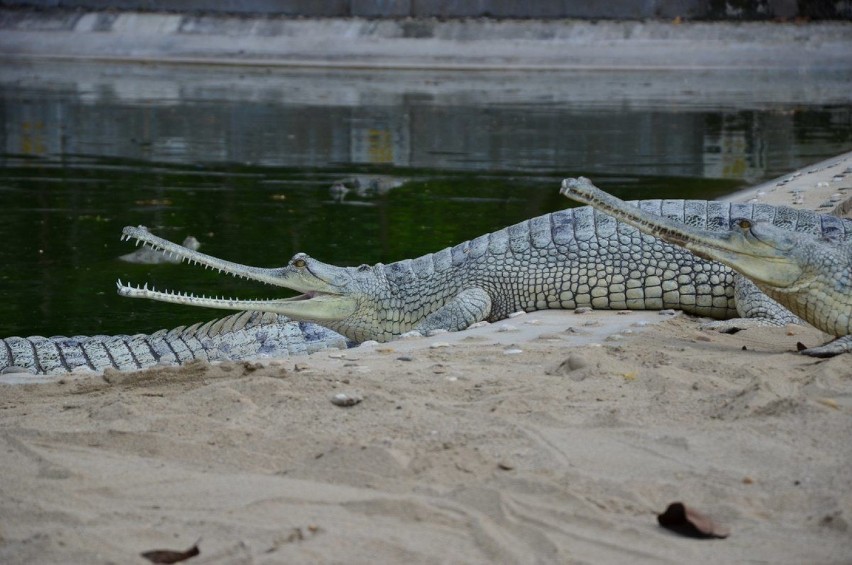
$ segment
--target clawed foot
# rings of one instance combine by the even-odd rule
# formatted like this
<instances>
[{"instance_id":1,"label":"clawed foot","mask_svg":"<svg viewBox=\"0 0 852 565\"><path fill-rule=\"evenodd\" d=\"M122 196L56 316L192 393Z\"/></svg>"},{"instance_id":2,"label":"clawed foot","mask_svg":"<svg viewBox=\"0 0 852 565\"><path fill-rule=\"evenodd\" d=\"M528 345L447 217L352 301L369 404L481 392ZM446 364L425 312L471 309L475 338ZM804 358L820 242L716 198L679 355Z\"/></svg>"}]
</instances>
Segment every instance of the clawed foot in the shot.
<instances>
[{"instance_id":1,"label":"clawed foot","mask_svg":"<svg viewBox=\"0 0 852 565\"><path fill-rule=\"evenodd\" d=\"M786 325L786 322L778 321L765 318L736 318L725 320L717 320L700 325L702 329L713 330L722 333L733 334L743 330L758 327L782 327Z\"/></svg>"},{"instance_id":2,"label":"clawed foot","mask_svg":"<svg viewBox=\"0 0 852 565\"><path fill-rule=\"evenodd\" d=\"M843 353L852 352L852 335L847 335L834 340L821 346L809 348L800 342L796 344L798 351L803 355L820 358L829 358Z\"/></svg>"},{"instance_id":3,"label":"clawed foot","mask_svg":"<svg viewBox=\"0 0 852 565\"><path fill-rule=\"evenodd\" d=\"M401 340L410 339L417 339L425 337L424 333L416 330L411 330L400 335L398 339L403 339Z\"/></svg>"},{"instance_id":4,"label":"clawed foot","mask_svg":"<svg viewBox=\"0 0 852 565\"><path fill-rule=\"evenodd\" d=\"M782 327L788 324L782 321L763 318L736 318L725 320L718 320L702 324L701 329L717 331L721 333L733 334L743 330L758 327ZM843 353L852 352L852 335L838 338L821 346L808 347L800 342L797 345L797 351L803 355L819 358L829 358Z\"/></svg>"}]
</instances>

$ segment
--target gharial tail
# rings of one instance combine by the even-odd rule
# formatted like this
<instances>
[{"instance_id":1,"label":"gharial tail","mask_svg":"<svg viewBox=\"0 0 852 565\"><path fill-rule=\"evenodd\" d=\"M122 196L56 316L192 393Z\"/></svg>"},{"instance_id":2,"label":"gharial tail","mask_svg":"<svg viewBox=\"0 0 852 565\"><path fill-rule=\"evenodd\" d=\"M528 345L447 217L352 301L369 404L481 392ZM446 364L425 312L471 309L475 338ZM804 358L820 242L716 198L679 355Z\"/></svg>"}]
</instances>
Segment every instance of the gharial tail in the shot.
<instances>
[{"instance_id":1,"label":"gharial tail","mask_svg":"<svg viewBox=\"0 0 852 565\"><path fill-rule=\"evenodd\" d=\"M78 371L100 372L109 367L124 371L141 369L159 365L174 365L196 359L213 361L250 359L260 357L284 357L307 354L325 349L341 349L351 345L342 335L315 324L292 321L281 315L256 312L242 312L207 322L160 331L150 334L96 336L12 337L0 339L0 374L19 373L39 375L63 374Z\"/></svg>"}]
</instances>

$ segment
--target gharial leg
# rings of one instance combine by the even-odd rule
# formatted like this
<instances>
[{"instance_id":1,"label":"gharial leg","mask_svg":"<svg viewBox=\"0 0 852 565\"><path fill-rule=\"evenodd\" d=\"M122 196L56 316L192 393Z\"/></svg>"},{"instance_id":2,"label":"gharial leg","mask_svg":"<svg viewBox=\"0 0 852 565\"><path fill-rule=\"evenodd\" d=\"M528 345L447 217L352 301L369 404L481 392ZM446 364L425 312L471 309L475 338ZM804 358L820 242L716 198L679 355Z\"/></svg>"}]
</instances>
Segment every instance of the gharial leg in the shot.
<instances>
[{"instance_id":1,"label":"gharial leg","mask_svg":"<svg viewBox=\"0 0 852 565\"><path fill-rule=\"evenodd\" d=\"M463 290L449 302L422 320L413 330L425 335L430 331L442 329L449 331L457 331L465 329L472 324L486 319L491 309L491 298L485 291L479 288Z\"/></svg>"},{"instance_id":2,"label":"gharial leg","mask_svg":"<svg viewBox=\"0 0 852 565\"><path fill-rule=\"evenodd\" d=\"M703 328L716 330L725 333L735 333L741 330L756 327L777 327L792 324L802 325L806 323L800 318L792 313L783 306L765 294L752 282L740 274L736 274L734 281L735 301L740 317L726 320L720 320L704 324Z\"/></svg>"},{"instance_id":3,"label":"gharial leg","mask_svg":"<svg viewBox=\"0 0 852 565\"><path fill-rule=\"evenodd\" d=\"M739 318L711 322L702 326L704 328L713 329L726 333L735 333L740 330L756 327L783 326L787 324L794 324L803 325L807 323L790 312L778 303L766 295L753 283L737 273L735 280L735 296ZM799 352L804 355L822 358L827 358L848 352L852 352L852 334L835 339L823 345L809 348L800 345Z\"/></svg>"}]
</instances>

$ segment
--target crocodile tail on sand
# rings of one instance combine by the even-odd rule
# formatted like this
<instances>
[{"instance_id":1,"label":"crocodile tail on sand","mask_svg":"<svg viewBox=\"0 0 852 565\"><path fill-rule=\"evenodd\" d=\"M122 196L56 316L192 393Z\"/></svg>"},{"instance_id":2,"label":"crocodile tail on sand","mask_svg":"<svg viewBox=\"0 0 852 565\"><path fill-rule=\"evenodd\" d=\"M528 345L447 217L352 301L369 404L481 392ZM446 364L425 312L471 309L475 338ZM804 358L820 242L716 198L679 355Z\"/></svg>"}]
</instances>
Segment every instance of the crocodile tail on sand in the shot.
<instances>
[{"instance_id":1,"label":"crocodile tail on sand","mask_svg":"<svg viewBox=\"0 0 852 565\"><path fill-rule=\"evenodd\" d=\"M152 334L120 335L32 337L12 337L0 339L0 373L59 374L80 371L100 372L109 367L124 371L141 369L159 365L174 365L197 359L212 361L237 360L265 357L284 357L307 354L329 348L341 349L349 346L347 340L335 332L314 324L291 321L281 315L255 312L241 312L231 316L193 325L158 331Z\"/></svg>"}]
</instances>

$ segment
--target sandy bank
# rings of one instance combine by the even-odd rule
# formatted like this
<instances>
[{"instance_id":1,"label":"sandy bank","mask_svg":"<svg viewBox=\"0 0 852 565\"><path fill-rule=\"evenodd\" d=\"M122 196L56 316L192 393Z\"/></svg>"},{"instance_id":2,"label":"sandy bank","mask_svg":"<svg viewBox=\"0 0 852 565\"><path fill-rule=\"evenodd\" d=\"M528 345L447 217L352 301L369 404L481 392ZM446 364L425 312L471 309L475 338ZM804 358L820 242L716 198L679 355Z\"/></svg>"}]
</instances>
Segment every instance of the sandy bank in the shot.
<instances>
[{"instance_id":1,"label":"sandy bank","mask_svg":"<svg viewBox=\"0 0 852 565\"><path fill-rule=\"evenodd\" d=\"M817 345L827 337L811 328L752 329L729 336L701 331L699 319L681 315L553 312L530 313L476 330L280 361L212 366L206 364L24 386L0 385L0 444L0 559L5 563L144 563L138 553L160 547L184 549L201 537L201 554L190 563L683 563L844 563L852 553L852 451L846 438L852 426L852 382L847 357L818 361L794 354L796 341ZM848 192L852 178L825 166L739 197L786 203L798 186L807 206ZM655 515L676 499L695 505L732 528L727 540L699 541L679 537L657 528ZM330 397L342 393L364 399L352 408L335 407Z\"/></svg>"}]
</instances>

